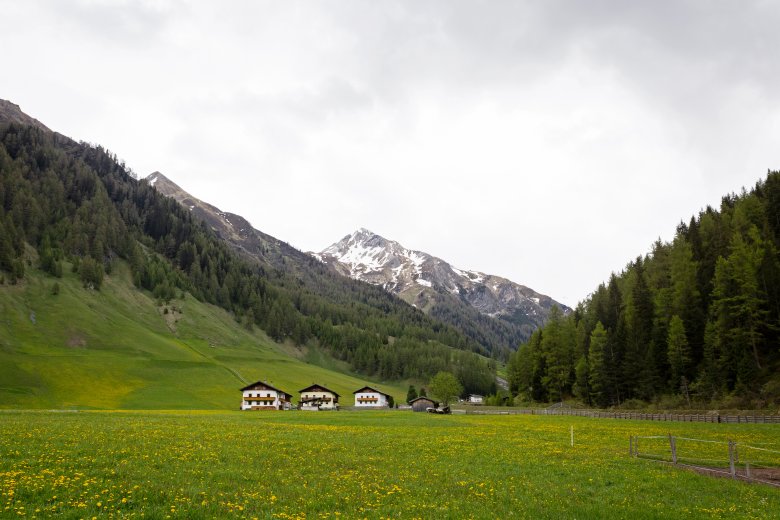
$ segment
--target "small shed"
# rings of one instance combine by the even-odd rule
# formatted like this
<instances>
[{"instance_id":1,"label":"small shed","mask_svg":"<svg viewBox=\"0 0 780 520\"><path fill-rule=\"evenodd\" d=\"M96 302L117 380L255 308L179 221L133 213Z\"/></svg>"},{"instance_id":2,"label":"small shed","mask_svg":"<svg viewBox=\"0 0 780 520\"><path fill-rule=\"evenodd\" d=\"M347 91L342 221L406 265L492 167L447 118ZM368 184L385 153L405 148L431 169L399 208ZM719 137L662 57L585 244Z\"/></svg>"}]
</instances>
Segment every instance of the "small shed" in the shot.
<instances>
[{"instance_id":1,"label":"small shed","mask_svg":"<svg viewBox=\"0 0 780 520\"><path fill-rule=\"evenodd\" d=\"M483 404L484 400L483 396L482 395L474 394L470 394L468 400L469 404Z\"/></svg>"},{"instance_id":2,"label":"small shed","mask_svg":"<svg viewBox=\"0 0 780 520\"><path fill-rule=\"evenodd\" d=\"M427 408L434 408L438 407L438 402L434 401L426 396L421 396L414 399L409 402L414 412L426 412Z\"/></svg>"}]
</instances>

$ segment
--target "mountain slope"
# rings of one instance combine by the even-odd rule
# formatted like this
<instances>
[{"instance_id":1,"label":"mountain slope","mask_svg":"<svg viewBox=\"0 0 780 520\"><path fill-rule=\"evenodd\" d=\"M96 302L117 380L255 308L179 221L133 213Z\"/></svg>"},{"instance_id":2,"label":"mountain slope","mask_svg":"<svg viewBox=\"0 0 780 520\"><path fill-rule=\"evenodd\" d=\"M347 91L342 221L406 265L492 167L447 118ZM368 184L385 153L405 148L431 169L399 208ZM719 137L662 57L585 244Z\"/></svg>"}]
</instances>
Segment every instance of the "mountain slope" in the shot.
<instances>
[{"instance_id":1,"label":"mountain slope","mask_svg":"<svg viewBox=\"0 0 780 520\"><path fill-rule=\"evenodd\" d=\"M159 171L147 176L145 180L160 193L175 200L190 210L195 217L202 220L222 239L228 242L239 252L248 257L275 268L295 268L298 273L315 269L315 265L307 255L286 243L256 229L242 216L224 211L191 195ZM316 277L320 277L322 270L317 269Z\"/></svg>"},{"instance_id":2,"label":"mountain slope","mask_svg":"<svg viewBox=\"0 0 780 520\"><path fill-rule=\"evenodd\" d=\"M467 391L485 392L494 386L491 366L472 352L484 348L458 330L429 317L377 287L330 273L320 262L277 241L278 251L264 260L245 251L240 254L188 208L156 191L148 182L137 181L115 156L98 146L80 143L40 127L0 120L0 290L26 284L41 272L57 281L71 268L87 292L105 290L119 265L129 264L132 291L141 291L161 305L186 295L221 308L248 331L260 326L274 341L295 347L295 351L377 380L426 380L441 369L458 373ZM110 336L122 336L122 326L105 331ZM13 310L24 301L16 300L8 309Z\"/></svg>"},{"instance_id":3,"label":"mountain slope","mask_svg":"<svg viewBox=\"0 0 780 520\"><path fill-rule=\"evenodd\" d=\"M0 122L9 123L15 123L25 125L33 126L45 131L51 131L39 121L24 113L19 106L7 100L0 99Z\"/></svg>"},{"instance_id":4,"label":"mountain slope","mask_svg":"<svg viewBox=\"0 0 780 520\"><path fill-rule=\"evenodd\" d=\"M408 302L436 316L441 314L441 307L445 306L469 314L465 306L471 307L484 316L500 319L507 330L503 339L525 341L534 329L544 324L553 305L557 305L565 312L570 311L567 307L540 293L501 277L478 272L461 270L441 259L426 253L407 249L397 242L389 240L366 229L360 229L313 256L343 275L378 285L398 295Z\"/></svg>"},{"instance_id":5,"label":"mountain slope","mask_svg":"<svg viewBox=\"0 0 780 520\"><path fill-rule=\"evenodd\" d=\"M372 280L362 280L343 270L332 269L310 255L302 252L279 240L256 229L243 217L222 210L190 194L159 172L153 172L145 180L159 192L176 200L189 209L192 214L204 220L215 233L245 256L275 269L294 273L299 281L306 286L335 298L345 284L357 284L365 290L366 286L385 294ZM506 316L507 320L498 320L477 311L448 295L430 291L425 293L428 302L438 302L430 316L445 323L469 339L470 349L500 357L504 357L529 335L537 325L522 318ZM401 294L401 298L427 312L429 306L412 301Z\"/></svg>"},{"instance_id":6,"label":"mountain slope","mask_svg":"<svg viewBox=\"0 0 780 520\"><path fill-rule=\"evenodd\" d=\"M239 325L228 312L188 296L160 306L149 294L134 288L129 267L120 261L98 291L84 290L78 276L67 268L60 279L29 268L23 283L0 288L0 408L237 409L240 399L239 387L263 378L295 395L297 390L317 381L346 396L364 384L367 379L310 364L275 343L259 330L249 331ZM379 384L398 399L404 396L406 391L398 384Z\"/></svg>"}]
</instances>

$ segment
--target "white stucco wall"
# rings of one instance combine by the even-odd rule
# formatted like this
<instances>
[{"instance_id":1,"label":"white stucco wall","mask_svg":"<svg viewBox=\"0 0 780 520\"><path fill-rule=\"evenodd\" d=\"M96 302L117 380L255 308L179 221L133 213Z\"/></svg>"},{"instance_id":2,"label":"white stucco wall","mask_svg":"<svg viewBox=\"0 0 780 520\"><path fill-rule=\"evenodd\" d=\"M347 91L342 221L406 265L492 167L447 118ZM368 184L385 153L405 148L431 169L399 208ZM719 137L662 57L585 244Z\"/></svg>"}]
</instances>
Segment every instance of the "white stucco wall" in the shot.
<instances>
[{"instance_id":1,"label":"white stucco wall","mask_svg":"<svg viewBox=\"0 0 780 520\"><path fill-rule=\"evenodd\" d=\"M387 400L386 396L380 393L376 392L363 392L355 394L355 407L384 407L388 406ZM361 403L360 400L366 398L375 398L378 400L375 402Z\"/></svg>"},{"instance_id":2,"label":"white stucco wall","mask_svg":"<svg viewBox=\"0 0 780 520\"><path fill-rule=\"evenodd\" d=\"M253 406L273 406L279 409L281 404L281 401L277 392L272 390L248 390L243 392L242 409L247 410L252 409ZM266 398L270 395L274 399L273 402L265 401L256 401L252 399L257 397L255 396L260 396L260 398ZM259 403L256 405L251 403L255 402Z\"/></svg>"}]
</instances>

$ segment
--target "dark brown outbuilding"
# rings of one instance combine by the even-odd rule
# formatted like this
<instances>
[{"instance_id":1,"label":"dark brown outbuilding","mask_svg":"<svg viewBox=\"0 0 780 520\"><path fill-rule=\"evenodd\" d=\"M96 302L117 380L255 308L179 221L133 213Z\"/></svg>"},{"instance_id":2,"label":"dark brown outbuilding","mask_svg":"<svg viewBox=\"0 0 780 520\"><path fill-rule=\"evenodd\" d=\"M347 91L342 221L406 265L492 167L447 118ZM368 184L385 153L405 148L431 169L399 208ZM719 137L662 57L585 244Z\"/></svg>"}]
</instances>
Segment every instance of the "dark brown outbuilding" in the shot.
<instances>
[{"instance_id":1,"label":"dark brown outbuilding","mask_svg":"<svg viewBox=\"0 0 780 520\"><path fill-rule=\"evenodd\" d=\"M438 402L432 400L427 397L422 396L414 399L409 402L414 412L424 412L430 407L436 408L438 406Z\"/></svg>"}]
</instances>

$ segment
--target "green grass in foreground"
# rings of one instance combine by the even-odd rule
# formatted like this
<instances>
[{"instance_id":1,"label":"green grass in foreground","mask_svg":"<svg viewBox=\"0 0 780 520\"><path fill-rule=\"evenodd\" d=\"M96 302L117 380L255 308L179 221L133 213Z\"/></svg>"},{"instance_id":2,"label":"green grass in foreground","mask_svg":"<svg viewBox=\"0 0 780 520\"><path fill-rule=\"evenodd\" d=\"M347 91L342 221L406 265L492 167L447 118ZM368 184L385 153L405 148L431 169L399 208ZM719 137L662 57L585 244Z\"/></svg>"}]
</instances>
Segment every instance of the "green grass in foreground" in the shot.
<instances>
[{"instance_id":1,"label":"green grass in foreground","mask_svg":"<svg viewBox=\"0 0 780 520\"><path fill-rule=\"evenodd\" d=\"M72 412L0 412L0 516L9 517L118 518L123 517L170 518L512 518L780 518L780 493L775 488L708 477L653 462L628 457L628 435L666 434L735 441L779 449L780 429L773 425L731 425L604 420L572 417L508 416L438 416L405 412ZM569 427L575 427L576 445L569 446Z\"/></svg>"}]
</instances>

